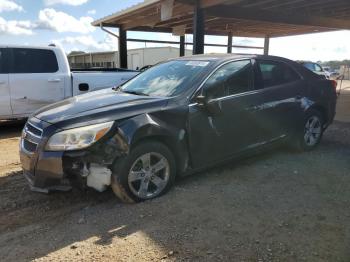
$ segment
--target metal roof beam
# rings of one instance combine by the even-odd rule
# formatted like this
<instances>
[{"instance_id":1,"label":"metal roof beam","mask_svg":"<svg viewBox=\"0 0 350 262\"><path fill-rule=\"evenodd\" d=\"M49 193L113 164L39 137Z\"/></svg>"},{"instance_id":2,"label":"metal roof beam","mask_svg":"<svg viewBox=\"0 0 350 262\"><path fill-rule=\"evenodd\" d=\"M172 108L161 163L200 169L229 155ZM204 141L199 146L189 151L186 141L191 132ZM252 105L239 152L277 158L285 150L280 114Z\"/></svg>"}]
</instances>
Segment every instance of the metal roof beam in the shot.
<instances>
[{"instance_id":1,"label":"metal roof beam","mask_svg":"<svg viewBox=\"0 0 350 262\"><path fill-rule=\"evenodd\" d=\"M293 13L294 14L290 14L283 12L274 12L265 10L249 8L245 8L226 6L213 6L215 7L207 8L206 13L209 15L218 17L223 18L233 18L245 20L257 21L274 23L294 25L305 26L310 26L326 28L331 29L341 29L350 30L350 20L346 20L322 17L304 16Z\"/></svg>"}]
</instances>

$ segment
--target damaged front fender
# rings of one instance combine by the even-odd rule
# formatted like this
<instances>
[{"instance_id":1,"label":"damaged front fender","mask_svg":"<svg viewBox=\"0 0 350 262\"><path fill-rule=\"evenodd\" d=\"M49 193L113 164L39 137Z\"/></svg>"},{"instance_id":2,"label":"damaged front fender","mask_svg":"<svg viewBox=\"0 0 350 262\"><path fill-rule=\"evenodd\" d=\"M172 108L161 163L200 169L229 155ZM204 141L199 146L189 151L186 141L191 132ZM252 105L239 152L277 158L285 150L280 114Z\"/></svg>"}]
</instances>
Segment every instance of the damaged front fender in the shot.
<instances>
[{"instance_id":1,"label":"damaged front fender","mask_svg":"<svg viewBox=\"0 0 350 262\"><path fill-rule=\"evenodd\" d=\"M176 159L177 167L180 172L184 172L188 168L189 157L187 143L187 133L184 127L184 123L175 119L172 121L163 121L161 116L157 116L150 114L144 114L124 121L118 126L129 148L130 148L143 141L152 139L164 143L173 153ZM169 118L169 114L164 114L164 116Z\"/></svg>"}]
</instances>

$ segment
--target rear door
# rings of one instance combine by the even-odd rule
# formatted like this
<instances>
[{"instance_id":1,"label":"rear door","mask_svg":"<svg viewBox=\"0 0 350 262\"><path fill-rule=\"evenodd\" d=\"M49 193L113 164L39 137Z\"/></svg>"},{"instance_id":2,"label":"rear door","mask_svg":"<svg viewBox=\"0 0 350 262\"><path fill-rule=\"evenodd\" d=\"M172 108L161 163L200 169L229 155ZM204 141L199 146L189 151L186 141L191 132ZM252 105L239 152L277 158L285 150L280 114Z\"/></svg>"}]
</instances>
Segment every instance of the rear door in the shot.
<instances>
[{"instance_id":1,"label":"rear door","mask_svg":"<svg viewBox=\"0 0 350 262\"><path fill-rule=\"evenodd\" d=\"M257 79L256 88L261 91L263 98L263 103L259 108L261 121L264 123L263 133L266 141L280 138L286 136L291 133L302 116L303 112L301 105L301 102L306 89L306 83L298 72L285 62L269 60L261 60L257 59L256 68L258 77Z\"/></svg>"},{"instance_id":2,"label":"rear door","mask_svg":"<svg viewBox=\"0 0 350 262\"><path fill-rule=\"evenodd\" d=\"M28 115L41 107L64 99L64 75L60 73L57 58L54 51L46 49L11 48L12 59L12 63L10 71L9 79L11 95L11 102L14 115Z\"/></svg>"},{"instance_id":3,"label":"rear door","mask_svg":"<svg viewBox=\"0 0 350 262\"><path fill-rule=\"evenodd\" d=\"M8 55L7 48L0 48L0 117L5 117L10 116L12 115L12 111L10 101L9 78L8 71L9 60L8 62L8 58L9 59Z\"/></svg>"}]
</instances>

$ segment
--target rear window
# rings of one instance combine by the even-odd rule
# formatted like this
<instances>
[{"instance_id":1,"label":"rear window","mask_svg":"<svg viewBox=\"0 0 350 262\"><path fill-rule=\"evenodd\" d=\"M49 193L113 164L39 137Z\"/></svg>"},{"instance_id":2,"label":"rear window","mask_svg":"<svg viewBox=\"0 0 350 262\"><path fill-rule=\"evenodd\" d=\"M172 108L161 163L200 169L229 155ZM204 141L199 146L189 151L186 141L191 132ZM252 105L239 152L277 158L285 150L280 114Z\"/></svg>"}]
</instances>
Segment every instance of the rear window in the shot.
<instances>
[{"instance_id":1,"label":"rear window","mask_svg":"<svg viewBox=\"0 0 350 262\"><path fill-rule=\"evenodd\" d=\"M317 64L315 64L315 71L318 72L323 72L323 70L321 66Z\"/></svg>"},{"instance_id":2,"label":"rear window","mask_svg":"<svg viewBox=\"0 0 350 262\"><path fill-rule=\"evenodd\" d=\"M312 71L316 71L315 64L313 63L307 62L303 64L306 68Z\"/></svg>"},{"instance_id":3,"label":"rear window","mask_svg":"<svg viewBox=\"0 0 350 262\"><path fill-rule=\"evenodd\" d=\"M58 71L58 66L57 59L55 54L52 50L36 49L14 48L13 51L13 64L12 73L53 73Z\"/></svg>"}]
</instances>

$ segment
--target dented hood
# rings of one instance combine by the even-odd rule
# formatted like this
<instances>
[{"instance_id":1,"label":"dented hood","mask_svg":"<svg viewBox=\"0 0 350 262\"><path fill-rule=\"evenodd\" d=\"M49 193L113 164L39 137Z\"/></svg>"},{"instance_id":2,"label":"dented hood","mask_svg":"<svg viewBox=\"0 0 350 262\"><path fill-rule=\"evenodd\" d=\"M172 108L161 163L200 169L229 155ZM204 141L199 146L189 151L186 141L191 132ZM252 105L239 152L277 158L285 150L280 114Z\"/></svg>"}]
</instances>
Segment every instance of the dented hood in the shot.
<instances>
[{"instance_id":1,"label":"dented hood","mask_svg":"<svg viewBox=\"0 0 350 262\"><path fill-rule=\"evenodd\" d=\"M113 121L126 118L144 113L153 112L165 107L169 98L155 97L142 96L118 92L111 89L105 89L103 90L97 91L78 96L58 102L42 108L34 114L34 117L61 128L69 128L86 125L91 123Z\"/></svg>"}]
</instances>

